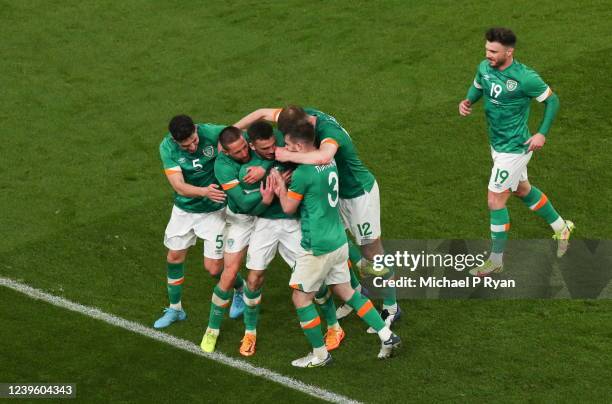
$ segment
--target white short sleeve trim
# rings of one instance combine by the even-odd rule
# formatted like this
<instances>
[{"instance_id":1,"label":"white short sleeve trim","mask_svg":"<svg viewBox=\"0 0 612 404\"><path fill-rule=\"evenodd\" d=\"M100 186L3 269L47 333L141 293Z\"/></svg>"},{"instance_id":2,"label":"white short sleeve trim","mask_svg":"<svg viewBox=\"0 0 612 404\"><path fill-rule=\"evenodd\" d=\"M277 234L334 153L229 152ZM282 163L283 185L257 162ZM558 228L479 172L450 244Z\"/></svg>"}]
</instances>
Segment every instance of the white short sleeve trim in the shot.
<instances>
[{"instance_id":1,"label":"white short sleeve trim","mask_svg":"<svg viewBox=\"0 0 612 404\"><path fill-rule=\"evenodd\" d=\"M482 89L482 86L480 84L479 85L475 79L473 82L474 87L476 87L478 89Z\"/></svg>"},{"instance_id":2,"label":"white short sleeve trim","mask_svg":"<svg viewBox=\"0 0 612 404\"><path fill-rule=\"evenodd\" d=\"M542 102L546 100L552 93L552 91L548 85L546 89L540 96L536 97L536 99L538 102Z\"/></svg>"}]
</instances>

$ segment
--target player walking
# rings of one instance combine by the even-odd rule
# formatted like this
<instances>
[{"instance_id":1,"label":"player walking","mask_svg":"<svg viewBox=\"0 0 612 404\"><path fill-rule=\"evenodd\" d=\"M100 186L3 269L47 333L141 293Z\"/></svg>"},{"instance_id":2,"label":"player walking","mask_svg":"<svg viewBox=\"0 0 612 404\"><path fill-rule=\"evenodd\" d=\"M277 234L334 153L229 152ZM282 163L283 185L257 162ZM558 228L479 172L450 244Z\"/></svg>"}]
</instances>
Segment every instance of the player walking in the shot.
<instances>
[{"instance_id":1,"label":"player walking","mask_svg":"<svg viewBox=\"0 0 612 404\"><path fill-rule=\"evenodd\" d=\"M527 165L534 151L542 148L559 107L558 97L534 70L514 59L515 35L511 30L504 28L490 28L485 35L486 59L479 64L474 81L468 92L466 98L459 103L459 113L463 116L469 115L473 104L483 96L493 163L488 189L488 205L490 212L490 224L492 243L490 258L481 266L473 269L469 272L478 277L503 271L503 254L510 226L509 214L506 204L512 193L520 198L527 207L546 220L554 232L553 238L558 240L557 256L561 257L565 254L574 224L559 215L546 195L539 189L529 183L527 175ZM545 103L544 115L537 132L532 137L527 125L532 98Z\"/></svg>"}]
</instances>

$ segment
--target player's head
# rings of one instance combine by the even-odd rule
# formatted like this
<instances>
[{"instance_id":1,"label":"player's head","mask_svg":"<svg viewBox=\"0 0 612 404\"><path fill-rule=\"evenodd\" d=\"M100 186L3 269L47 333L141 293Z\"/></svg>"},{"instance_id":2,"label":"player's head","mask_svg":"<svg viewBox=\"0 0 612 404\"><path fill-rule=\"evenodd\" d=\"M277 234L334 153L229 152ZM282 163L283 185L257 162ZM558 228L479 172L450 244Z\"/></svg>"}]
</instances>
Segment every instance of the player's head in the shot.
<instances>
[{"instance_id":1,"label":"player's head","mask_svg":"<svg viewBox=\"0 0 612 404\"><path fill-rule=\"evenodd\" d=\"M192 119L186 115L177 115L172 118L169 124L168 128L174 141L178 144L180 148L190 153L194 153L197 149L199 142L199 138L197 134L195 125Z\"/></svg>"},{"instance_id":2,"label":"player's head","mask_svg":"<svg viewBox=\"0 0 612 404\"><path fill-rule=\"evenodd\" d=\"M306 152L311 150L314 148L315 136L314 127L308 122L303 122L294 127L291 131L285 134L285 141L287 150L294 152Z\"/></svg>"},{"instance_id":3,"label":"player's head","mask_svg":"<svg viewBox=\"0 0 612 404\"><path fill-rule=\"evenodd\" d=\"M486 52L486 57L491 67L496 67L504 66L508 61L512 59L515 45L516 43L516 36L510 29L498 27L488 29L485 34L486 42L485 46Z\"/></svg>"},{"instance_id":4,"label":"player's head","mask_svg":"<svg viewBox=\"0 0 612 404\"><path fill-rule=\"evenodd\" d=\"M250 142L250 147L261 157L268 160L275 160L276 138L272 126L268 123L264 121L258 121L249 126L247 132Z\"/></svg>"},{"instance_id":5,"label":"player's head","mask_svg":"<svg viewBox=\"0 0 612 404\"><path fill-rule=\"evenodd\" d=\"M248 145L245 139L243 138L241 130L233 126L226 126L221 132L219 136L219 141L223 149L224 153L240 163L245 163L250 160L249 149Z\"/></svg>"},{"instance_id":6,"label":"player's head","mask_svg":"<svg viewBox=\"0 0 612 404\"><path fill-rule=\"evenodd\" d=\"M298 106L294 105L289 105L281 110L278 116L277 121L277 125L279 129L283 134L287 134L289 132L296 126L304 122L308 122L308 116L302 108Z\"/></svg>"}]
</instances>

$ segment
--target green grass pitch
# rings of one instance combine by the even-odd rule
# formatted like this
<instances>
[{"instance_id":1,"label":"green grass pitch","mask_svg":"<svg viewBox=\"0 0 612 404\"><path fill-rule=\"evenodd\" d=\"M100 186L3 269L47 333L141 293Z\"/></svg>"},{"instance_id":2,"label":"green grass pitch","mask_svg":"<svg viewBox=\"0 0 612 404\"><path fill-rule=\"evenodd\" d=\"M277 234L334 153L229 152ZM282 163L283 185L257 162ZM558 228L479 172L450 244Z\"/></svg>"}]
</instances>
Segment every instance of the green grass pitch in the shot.
<instances>
[{"instance_id":1,"label":"green grass pitch","mask_svg":"<svg viewBox=\"0 0 612 404\"><path fill-rule=\"evenodd\" d=\"M486 193L490 162L482 105L476 106L472 117L462 120L456 111L484 54L483 33L490 25L507 25L518 33L516 59L535 68L560 96L561 108L546 145L530 162L530 179L548 195L563 216L576 222L580 238L605 239L611 236L612 99L609 1L481 2L477 1L301 2L67 1L61 2L0 0L0 93L0 191L0 274L134 321L151 325L166 304L163 233L171 208L171 191L162 173L157 149L171 115L190 113L197 121L230 124L255 108L293 103L314 106L335 116L350 132L364 160L376 175L381 191L384 238L489 238ZM406 317L396 328L406 342L400 356L390 361L375 361L378 343L355 317L344 322L348 339L334 355L334 366L314 371L292 370L290 361L307 350L287 289L288 268L275 260L265 285L257 354L250 362L365 402L444 401L470 402L513 401L604 401L611 396L612 306L611 301L403 301ZM290 400L301 402L309 397L129 333L0 289L0 382L77 382L80 402L198 400L218 402ZM188 258L183 301L190 319L167 330L174 335L198 342L207 320L212 281L200 266L200 244ZM550 237L546 224L514 200L509 204L513 239ZM237 358L243 323L226 320L217 349ZM543 109L533 104L531 128L537 125Z\"/></svg>"}]
</instances>

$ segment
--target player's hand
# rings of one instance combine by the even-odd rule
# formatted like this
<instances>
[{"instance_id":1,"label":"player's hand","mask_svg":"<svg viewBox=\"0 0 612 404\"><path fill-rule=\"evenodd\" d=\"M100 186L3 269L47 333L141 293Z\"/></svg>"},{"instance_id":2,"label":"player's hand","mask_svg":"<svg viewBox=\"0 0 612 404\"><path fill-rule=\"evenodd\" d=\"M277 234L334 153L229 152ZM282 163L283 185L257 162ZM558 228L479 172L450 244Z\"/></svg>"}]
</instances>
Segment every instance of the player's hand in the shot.
<instances>
[{"instance_id":1,"label":"player's hand","mask_svg":"<svg viewBox=\"0 0 612 404\"><path fill-rule=\"evenodd\" d=\"M280 162L285 162L289 161L290 156L292 152L288 151L285 147L276 147L275 150L275 160L279 161Z\"/></svg>"},{"instance_id":2,"label":"player's hand","mask_svg":"<svg viewBox=\"0 0 612 404\"><path fill-rule=\"evenodd\" d=\"M212 184L207 187L203 188L204 191L202 196L209 199L214 202L221 203L225 201L225 197L226 197L225 193L220 189L218 184Z\"/></svg>"},{"instance_id":3,"label":"player's hand","mask_svg":"<svg viewBox=\"0 0 612 404\"><path fill-rule=\"evenodd\" d=\"M252 184L262 180L266 173L266 171L263 167L259 166L253 166L247 168L247 174L244 176L243 181L248 184Z\"/></svg>"},{"instance_id":4,"label":"player's hand","mask_svg":"<svg viewBox=\"0 0 612 404\"><path fill-rule=\"evenodd\" d=\"M471 102L467 99L463 99L459 104L459 114L462 116L466 116L470 115L472 111L471 106Z\"/></svg>"},{"instance_id":5,"label":"player's hand","mask_svg":"<svg viewBox=\"0 0 612 404\"><path fill-rule=\"evenodd\" d=\"M291 179L293 172L293 170L286 170L281 173L281 176L285 184L289 185L291 183Z\"/></svg>"},{"instance_id":6,"label":"player's hand","mask_svg":"<svg viewBox=\"0 0 612 404\"><path fill-rule=\"evenodd\" d=\"M261 182L260 187L260 192L262 196L262 203L269 205L271 204L275 196L274 188L276 184L275 177L271 176L268 176L264 185L264 181Z\"/></svg>"},{"instance_id":7,"label":"player's hand","mask_svg":"<svg viewBox=\"0 0 612 404\"><path fill-rule=\"evenodd\" d=\"M541 149L544 145L546 141L546 137L542 134L540 133L536 133L527 140L524 144L528 144L529 145L528 150L528 152Z\"/></svg>"},{"instance_id":8,"label":"player's hand","mask_svg":"<svg viewBox=\"0 0 612 404\"><path fill-rule=\"evenodd\" d=\"M280 196L281 190L284 186L284 181L278 170L274 169L270 171L269 179L271 177L275 179L274 180L273 186L274 192L277 196Z\"/></svg>"}]
</instances>

